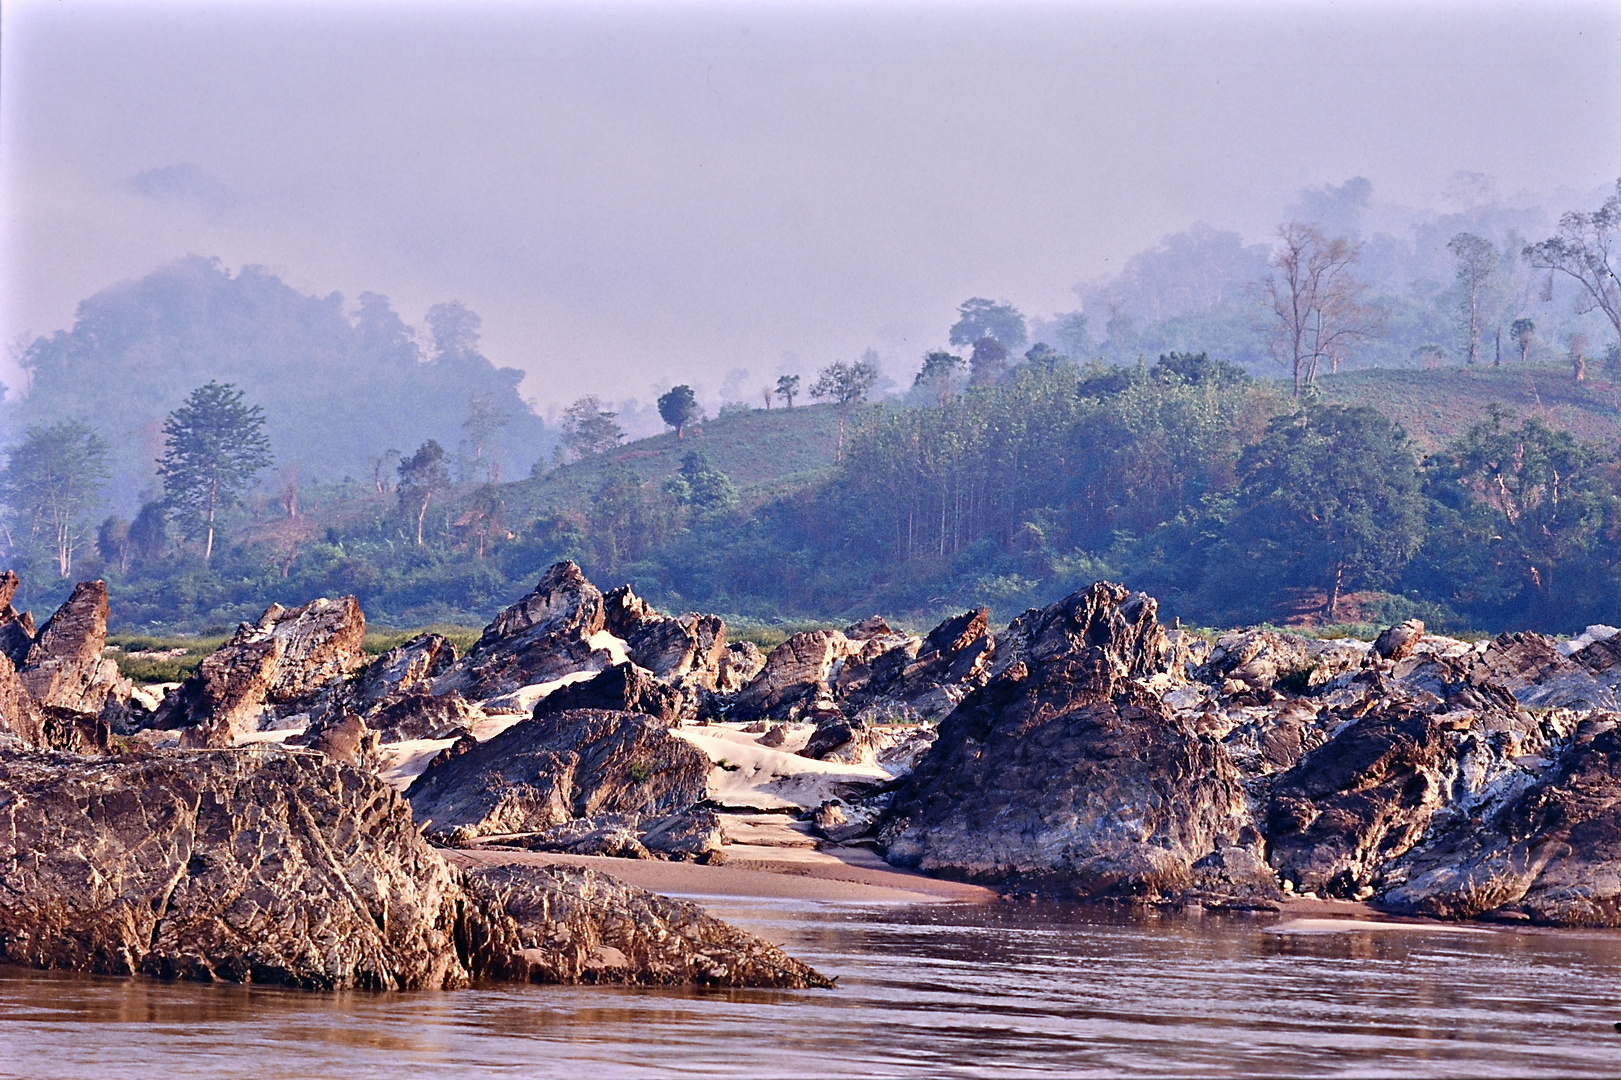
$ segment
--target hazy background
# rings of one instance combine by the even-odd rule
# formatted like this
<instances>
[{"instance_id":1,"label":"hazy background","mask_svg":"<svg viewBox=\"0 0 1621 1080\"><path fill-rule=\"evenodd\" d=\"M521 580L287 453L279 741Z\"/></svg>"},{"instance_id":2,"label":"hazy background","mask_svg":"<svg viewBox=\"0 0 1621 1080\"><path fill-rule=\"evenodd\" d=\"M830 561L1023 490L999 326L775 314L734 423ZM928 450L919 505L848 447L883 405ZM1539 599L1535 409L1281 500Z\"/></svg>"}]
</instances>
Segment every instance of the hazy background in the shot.
<instances>
[{"instance_id":1,"label":"hazy background","mask_svg":"<svg viewBox=\"0 0 1621 1080\"><path fill-rule=\"evenodd\" d=\"M80 299L188 254L219 257L229 269L260 264L308 294L383 292L413 327L432 304L457 299L483 316L483 353L526 374L519 391L542 412L590 391L617 400L680 381L751 398L781 370L805 370L873 348L902 380L973 294L1008 300L1038 318L1082 306L1076 285L1110 278L1132 255L1201 220L1263 242L1304 190L1370 177L1374 212L1483 200L1566 209L1586 205L1621 172L1621 4L1089 4L1028 6L848 5L210 4L9 0L0 19L0 331L9 343L70 327ZM1491 191L1459 191L1459 169L1493 177ZM22 376L8 355L0 380L17 387Z\"/></svg>"}]
</instances>

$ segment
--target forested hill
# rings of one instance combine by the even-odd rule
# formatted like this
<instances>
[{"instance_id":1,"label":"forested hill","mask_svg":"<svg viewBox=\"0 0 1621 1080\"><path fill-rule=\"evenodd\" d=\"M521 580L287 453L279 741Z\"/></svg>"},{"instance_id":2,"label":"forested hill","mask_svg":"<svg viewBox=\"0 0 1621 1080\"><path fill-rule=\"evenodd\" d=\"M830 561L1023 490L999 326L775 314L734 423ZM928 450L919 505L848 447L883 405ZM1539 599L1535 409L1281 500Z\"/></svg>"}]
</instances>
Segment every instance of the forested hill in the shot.
<instances>
[{"instance_id":1,"label":"forested hill","mask_svg":"<svg viewBox=\"0 0 1621 1080\"><path fill-rule=\"evenodd\" d=\"M192 389L212 379L240 386L249 402L263 407L277 465L265 484L275 489L290 481L371 481L378 470L389 472L386 452L407 453L431 437L454 454L479 439L489 448L479 457L487 474L490 449L507 477L524 476L557 440L515 391L522 372L495 366L478 351L478 317L455 302L437 306L429 315L427 356L417 345L417 333L392 310L386 297L364 292L351 308L339 294L309 297L256 266L232 274L217 261L192 256L135 281L111 287L81 302L73 328L34 340L22 359L31 376L28 394L0 412L8 444L30 424L67 419L87 420L110 445L114 475L107 489L115 508L126 514L157 493L152 466L162 450L162 420Z\"/></svg>"},{"instance_id":2,"label":"forested hill","mask_svg":"<svg viewBox=\"0 0 1621 1080\"><path fill-rule=\"evenodd\" d=\"M738 411L651 439L606 447L515 482L463 482L428 490L355 482L295 510L262 500L234 510L211 560L172 532L163 544L123 542L116 526L81 553L73 576L108 579L116 623L125 630L225 628L277 603L354 593L376 624L401 627L439 621L478 625L526 591L551 562L572 557L601 582L630 583L664 609L713 611L769 623L849 620L877 612L917 627L969 606L988 605L1003 619L1104 577L1158 596L1163 613L1203 627L1282 622L1367 626L1415 616L1452 633L1533 628L1561 633L1621 619L1621 364L1596 367L1580 385L1554 364L1341 374L1296 402L1287 386L1202 355L1170 354L1147 366L1022 363L994 385L937 395L930 404L866 403ZM30 606L44 608L69 586L43 560L23 562Z\"/></svg>"}]
</instances>

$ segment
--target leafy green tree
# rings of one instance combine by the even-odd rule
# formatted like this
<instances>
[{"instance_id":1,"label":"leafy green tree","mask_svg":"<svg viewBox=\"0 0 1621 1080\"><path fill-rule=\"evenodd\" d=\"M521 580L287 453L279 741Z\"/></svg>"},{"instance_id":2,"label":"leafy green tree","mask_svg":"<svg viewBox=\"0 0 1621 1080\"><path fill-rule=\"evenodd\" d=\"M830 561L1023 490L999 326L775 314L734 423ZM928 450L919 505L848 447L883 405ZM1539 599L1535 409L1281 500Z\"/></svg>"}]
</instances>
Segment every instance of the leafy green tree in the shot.
<instances>
[{"instance_id":1,"label":"leafy green tree","mask_svg":"<svg viewBox=\"0 0 1621 1080\"><path fill-rule=\"evenodd\" d=\"M937 350L925 354L922 367L914 379L914 388L928 387L933 389L941 405L946 404L956 392L958 378L964 367L963 357L943 351Z\"/></svg>"},{"instance_id":2,"label":"leafy green tree","mask_svg":"<svg viewBox=\"0 0 1621 1080\"><path fill-rule=\"evenodd\" d=\"M1077 310L1058 317L1054 333L1059 350L1078 361L1085 358L1091 347L1090 334L1087 316Z\"/></svg>"},{"instance_id":3,"label":"leafy green tree","mask_svg":"<svg viewBox=\"0 0 1621 1080\"><path fill-rule=\"evenodd\" d=\"M1560 611L1573 608L1579 599L1561 580L1579 563L1611 546L1606 532L1621 512L1621 501L1606 474L1615 454L1579 443L1569 432L1554 430L1533 416L1512 427L1513 412L1493 405L1487 417L1427 463L1434 494L1451 515L1435 530L1440 543L1454 536L1460 540L1446 554L1452 580L1449 596L1466 604L1506 605L1535 625L1558 625Z\"/></svg>"},{"instance_id":4,"label":"leafy green tree","mask_svg":"<svg viewBox=\"0 0 1621 1080\"><path fill-rule=\"evenodd\" d=\"M987 335L974 342L969 362L971 372L970 385L979 386L993 385L1007 369L1007 349L997 338Z\"/></svg>"},{"instance_id":5,"label":"leafy green tree","mask_svg":"<svg viewBox=\"0 0 1621 1080\"><path fill-rule=\"evenodd\" d=\"M783 375L778 378L776 383L775 394L785 402L787 408L791 410L793 406L793 402L798 393L801 380L799 375Z\"/></svg>"},{"instance_id":6,"label":"leafy green tree","mask_svg":"<svg viewBox=\"0 0 1621 1080\"><path fill-rule=\"evenodd\" d=\"M699 420L700 410L694 391L689 385L681 384L676 386L658 398L657 404L660 415L667 425L675 429L679 441L683 436L685 426Z\"/></svg>"},{"instance_id":7,"label":"leafy green tree","mask_svg":"<svg viewBox=\"0 0 1621 1080\"><path fill-rule=\"evenodd\" d=\"M427 509L433 496L450 488L450 479L443 448L436 440L428 439L409 457L402 459L397 467L399 480L397 495L401 513L416 520L416 547L424 546L424 526Z\"/></svg>"},{"instance_id":8,"label":"leafy green tree","mask_svg":"<svg viewBox=\"0 0 1621 1080\"><path fill-rule=\"evenodd\" d=\"M242 392L233 385L211 381L193 391L186 401L169 415L164 424L165 450L156 469L164 484L165 500L187 537L205 536L204 562L211 560L218 513L238 504L259 471L272 464L271 446L264 432L265 418L261 407L245 405Z\"/></svg>"},{"instance_id":9,"label":"leafy green tree","mask_svg":"<svg viewBox=\"0 0 1621 1080\"><path fill-rule=\"evenodd\" d=\"M1023 348L1027 341L1027 329L1024 317L1011 304L994 302L984 298L971 298L959 306L959 319L949 331L949 343L958 346L972 346L981 339L992 338L1006 350Z\"/></svg>"},{"instance_id":10,"label":"leafy green tree","mask_svg":"<svg viewBox=\"0 0 1621 1080\"><path fill-rule=\"evenodd\" d=\"M87 424L69 419L49 425L30 425L21 444L10 449L8 463L0 479L0 493L14 514L14 529L48 549L60 578L71 576L75 550L89 529L89 515L95 507L109 473L107 445Z\"/></svg>"},{"instance_id":11,"label":"leafy green tree","mask_svg":"<svg viewBox=\"0 0 1621 1080\"><path fill-rule=\"evenodd\" d=\"M1522 317L1517 319L1511 324L1510 331L1511 338L1519 349L1522 363L1527 361L1529 351L1534 341L1534 336L1536 325L1532 319Z\"/></svg>"},{"instance_id":12,"label":"leafy green tree","mask_svg":"<svg viewBox=\"0 0 1621 1080\"><path fill-rule=\"evenodd\" d=\"M576 401L564 410L564 422L563 443L577 460L613 449L623 440L624 432L614 421L618 413L604 410L600 399L593 394Z\"/></svg>"},{"instance_id":13,"label":"leafy green tree","mask_svg":"<svg viewBox=\"0 0 1621 1080\"><path fill-rule=\"evenodd\" d=\"M588 536L597 561L605 573L617 574L626 563L641 560L670 533L670 507L654 492L651 498L640 477L617 468L610 468L605 471L591 502L591 512L588 519Z\"/></svg>"},{"instance_id":14,"label":"leafy green tree","mask_svg":"<svg viewBox=\"0 0 1621 1080\"><path fill-rule=\"evenodd\" d=\"M1044 342L1038 342L1025 352L1024 358L1027 363L1036 366L1051 369L1068 358Z\"/></svg>"},{"instance_id":15,"label":"leafy green tree","mask_svg":"<svg viewBox=\"0 0 1621 1080\"><path fill-rule=\"evenodd\" d=\"M97 531L96 542L97 552L108 565L117 567L120 573L125 572L128 564L130 523L114 515L103 520Z\"/></svg>"},{"instance_id":16,"label":"leafy green tree","mask_svg":"<svg viewBox=\"0 0 1621 1080\"><path fill-rule=\"evenodd\" d=\"M143 504L129 527L129 543L131 552L138 560L149 563L162 559L169 542L166 506L161 500Z\"/></svg>"},{"instance_id":17,"label":"leafy green tree","mask_svg":"<svg viewBox=\"0 0 1621 1080\"><path fill-rule=\"evenodd\" d=\"M683 455L681 469L666 483L666 490L679 505L690 506L701 511L711 512L729 507L737 501L736 487L726 474L711 464L702 450L692 450Z\"/></svg>"},{"instance_id":18,"label":"leafy green tree","mask_svg":"<svg viewBox=\"0 0 1621 1080\"><path fill-rule=\"evenodd\" d=\"M1245 450L1239 462L1236 513L1228 537L1244 548L1256 572L1280 584L1325 590L1324 616L1337 619L1340 596L1347 590L1385 585L1393 581L1424 540L1425 504L1414 449L1403 431L1372 408L1310 404L1299 411L1273 418L1261 440Z\"/></svg>"},{"instance_id":19,"label":"leafy green tree","mask_svg":"<svg viewBox=\"0 0 1621 1080\"><path fill-rule=\"evenodd\" d=\"M836 460L842 461L846 419L850 407L864 400L877 382L881 373L875 364L864 358L850 364L838 360L818 372L818 381L811 386L810 393L813 398L829 400L839 406L839 428Z\"/></svg>"}]
</instances>

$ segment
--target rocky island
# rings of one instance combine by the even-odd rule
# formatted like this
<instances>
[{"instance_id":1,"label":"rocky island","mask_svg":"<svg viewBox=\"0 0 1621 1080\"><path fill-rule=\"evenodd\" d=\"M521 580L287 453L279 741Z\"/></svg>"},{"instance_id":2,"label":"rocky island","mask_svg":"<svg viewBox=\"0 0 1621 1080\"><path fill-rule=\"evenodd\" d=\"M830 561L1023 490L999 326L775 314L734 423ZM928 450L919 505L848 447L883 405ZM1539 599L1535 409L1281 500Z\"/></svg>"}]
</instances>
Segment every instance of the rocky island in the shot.
<instances>
[{"instance_id":1,"label":"rocky island","mask_svg":"<svg viewBox=\"0 0 1621 1080\"><path fill-rule=\"evenodd\" d=\"M1289 896L1358 899L1395 913L1575 926L1621 926L1621 634L1601 626L1567 642L1525 633L1472 643L1430 635L1416 622L1390 628L1372 643L1253 630L1205 636L1159 622L1155 600L1104 581L994 630L984 610L963 612L918 637L873 618L844 629L798 633L765 655L708 614L663 615L625 586L605 594L565 561L493 621L464 657L444 637L426 633L376 658L364 653L365 617L352 597L270 608L159 697L126 681L104 654L108 600L101 583L87 581L40 627L11 607L17 579L0 574L0 956L30 966L318 987L431 988L500 980L792 987L829 986L820 973L694 907L539 854L723 864L754 816L768 814L837 851L875 850L890 865L1015 893L1083 900L1268 910Z\"/></svg>"}]
</instances>

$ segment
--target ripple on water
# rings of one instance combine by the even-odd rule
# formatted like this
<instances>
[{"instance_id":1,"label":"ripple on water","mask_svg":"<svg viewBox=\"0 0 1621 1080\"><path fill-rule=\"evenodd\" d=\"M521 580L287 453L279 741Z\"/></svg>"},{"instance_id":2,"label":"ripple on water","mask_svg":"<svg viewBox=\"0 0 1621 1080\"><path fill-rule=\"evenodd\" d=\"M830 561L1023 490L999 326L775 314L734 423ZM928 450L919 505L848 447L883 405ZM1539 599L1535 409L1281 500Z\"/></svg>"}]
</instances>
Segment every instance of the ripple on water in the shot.
<instances>
[{"instance_id":1,"label":"ripple on water","mask_svg":"<svg viewBox=\"0 0 1621 1080\"><path fill-rule=\"evenodd\" d=\"M1471 934L1425 924L1396 929L1295 926L1250 916L1185 917L1051 906L857 906L726 899L707 902L715 913L774 939L840 981L835 992L705 992L602 988L506 987L433 994L310 994L272 989L97 978L0 968L0 1072L16 1076L161 1075L165 1080L242 1075L259 1077L550 1076L626 1077L1182 1075L1621 1075L1621 933L1482 930Z\"/></svg>"}]
</instances>

